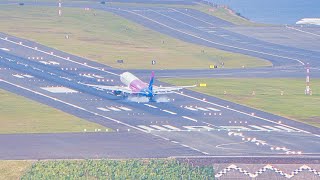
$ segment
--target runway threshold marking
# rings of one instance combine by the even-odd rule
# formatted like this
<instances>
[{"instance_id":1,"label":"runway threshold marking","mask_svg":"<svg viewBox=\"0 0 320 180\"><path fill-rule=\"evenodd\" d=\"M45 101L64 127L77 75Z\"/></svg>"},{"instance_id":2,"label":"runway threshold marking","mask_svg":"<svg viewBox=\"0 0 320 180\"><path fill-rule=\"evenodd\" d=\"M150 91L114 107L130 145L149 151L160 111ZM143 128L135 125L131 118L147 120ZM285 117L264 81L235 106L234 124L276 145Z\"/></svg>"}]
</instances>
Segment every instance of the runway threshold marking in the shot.
<instances>
[{"instance_id":1,"label":"runway threshold marking","mask_svg":"<svg viewBox=\"0 0 320 180\"><path fill-rule=\"evenodd\" d=\"M273 126L268 126L264 125L263 127L270 129L274 131L279 131L279 129L277 128L271 127Z\"/></svg>"},{"instance_id":2,"label":"runway threshold marking","mask_svg":"<svg viewBox=\"0 0 320 180\"><path fill-rule=\"evenodd\" d=\"M162 125L165 127L175 131L180 131L182 130L178 128L170 125Z\"/></svg>"},{"instance_id":3,"label":"runway threshold marking","mask_svg":"<svg viewBox=\"0 0 320 180\"><path fill-rule=\"evenodd\" d=\"M132 109L122 106L121 106L117 108L127 111L132 111Z\"/></svg>"},{"instance_id":4,"label":"runway threshold marking","mask_svg":"<svg viewBox=\"0 0 320 180\"><path fill-rule=\"evenodd\" d=\"M145 16L138 13L133 12L128 10L121 10L132 14L134 14L143 18L149 20L162 26L166 27L170 29L195 38L200 39L209 43L222 46L240 50L252 52L260 54L272 56L296 61L303 65L305 65L305 63L298 59L288 57L274 54L248 49L234 46L220 43L215 42L204 38L197 35L193 34L177 29L165 24L150 18ZM181 23L191 27L197 29L197 28L190 25L186 23L180 21L176 19L154 11L154 12L158 14L174 20ZM114 10L118 10L120 9L116 9Z\"/></svg>"},{"instance_id":5,"label":"runway threshold marking","mask_svg":"<svg viewBox=\"0 0 320 180\"><path fill-rule=\"evenodd\" d=\"M168 129L162 127L157 125L149 125L152 127L158 130L163 131L168 131Z\"/></svg>"}]
</instances>

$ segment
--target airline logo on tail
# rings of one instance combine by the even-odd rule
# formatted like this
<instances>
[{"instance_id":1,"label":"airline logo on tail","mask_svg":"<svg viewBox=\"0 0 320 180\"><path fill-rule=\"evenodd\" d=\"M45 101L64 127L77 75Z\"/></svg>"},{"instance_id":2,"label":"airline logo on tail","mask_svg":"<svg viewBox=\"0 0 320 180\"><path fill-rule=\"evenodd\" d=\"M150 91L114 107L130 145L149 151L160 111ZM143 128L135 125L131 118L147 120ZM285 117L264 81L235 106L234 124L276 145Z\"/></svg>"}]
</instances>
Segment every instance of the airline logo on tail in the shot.
<instances>
[{"instance_id":1,"label":"airline logo on tail","mask_svg":"<svg viewBox=\"0 0 320 180\"><path fill-rule=\"evenodd\" d=\"M155 76L153 70L152 72L149 84L148 88L152 93L153 91L153 89L154 77Z\"/></svg>"}]
</instances>

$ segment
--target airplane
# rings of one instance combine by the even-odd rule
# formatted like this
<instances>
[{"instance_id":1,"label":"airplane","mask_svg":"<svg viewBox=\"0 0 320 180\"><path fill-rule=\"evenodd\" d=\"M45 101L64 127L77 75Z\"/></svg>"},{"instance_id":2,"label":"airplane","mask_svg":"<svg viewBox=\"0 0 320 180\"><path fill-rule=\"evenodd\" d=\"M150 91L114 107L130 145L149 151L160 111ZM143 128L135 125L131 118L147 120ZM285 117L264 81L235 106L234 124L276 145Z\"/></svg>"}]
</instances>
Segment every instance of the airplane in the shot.
<instances>
[{"instance_id":1,"label":"airplane","mask_svg":"<svg viewBox=\"0 0 320 180\"><path fill-rule=\"evenodd\" d=\"M123 96L125 97L130 95L141 96L149 98L149 100L152 100L155 96L165 94L173 93L184 88L189 88L194 87L197 85L187 86L183 86L161 87L155 86L153 85L154 81L154 72L152 72L149 84L146 83L142 81L131 73L129 72L125 72L120 75L120 81L126 86L111 86L99 85L85 84L85 85L96 88L96 89L100 90L104 90L112 92L114 95L119 96Z\"/></svg>"}]
</instances>

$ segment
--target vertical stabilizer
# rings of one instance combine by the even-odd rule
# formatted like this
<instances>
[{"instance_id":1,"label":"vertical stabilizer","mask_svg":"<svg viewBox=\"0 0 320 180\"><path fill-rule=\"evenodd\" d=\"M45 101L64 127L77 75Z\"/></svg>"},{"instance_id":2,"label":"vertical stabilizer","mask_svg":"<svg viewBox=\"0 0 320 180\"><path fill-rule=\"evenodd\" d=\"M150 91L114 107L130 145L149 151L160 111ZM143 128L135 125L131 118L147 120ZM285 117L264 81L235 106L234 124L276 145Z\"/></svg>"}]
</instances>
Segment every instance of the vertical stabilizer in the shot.
<instances>
[{"instance_id":1,"label":"vertical stabilizer","mask_svg":"<svg viewBox=\"0 0 320 180\"><path fill-rule=\"evenodd\" d=\"M148 88L152 93L153 89L154 77L154 73L152 70L152 72L149 84Z\"/></svg>"}]
</instances>

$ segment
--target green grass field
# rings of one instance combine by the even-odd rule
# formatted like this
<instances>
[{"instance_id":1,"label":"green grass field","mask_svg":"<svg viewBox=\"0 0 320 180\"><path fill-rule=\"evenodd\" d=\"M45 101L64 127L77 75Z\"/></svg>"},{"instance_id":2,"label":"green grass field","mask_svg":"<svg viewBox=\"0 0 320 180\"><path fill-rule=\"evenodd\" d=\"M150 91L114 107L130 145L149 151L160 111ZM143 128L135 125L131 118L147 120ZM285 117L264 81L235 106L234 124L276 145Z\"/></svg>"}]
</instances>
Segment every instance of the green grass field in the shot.
<instances>
[{"instance_id":1,"label":"green grass field","mask_svg":"<svg viewBox=\"0 0 320 180\"><path fill-rule=\"evenodd\" d=\"M20 179L21 176L26 173L27 169L30 169L33 162L34 161L6 161L2 160L1 162L0 160L0 180L15 180Z\"/></svg>"},{"instance_id":2,"label":"green grass field","mask_svg":"<svg viewBox=\"0 0 320 180\"><path fill-rule=\"evenodd\" d=\"M57 8L49 7L35 7L11 5L0 6L0 32L4 32L16 36L39 42L45 45L115 67L120 68L128 69L132 68L136 69L140 68L147 69L191 69L208 68L210 65L224 63L226 68L238 68L244 66L248 67L267 66L271 66L270 62L256 58L192 44L181 41L151 30L110 13L102 11L86 11L82 9L63 8L63 17L58 17L57 12ZM119 59L123 59L125 63L120 65L115 62ZM157 60L157 64L153 67L150 60ZM64 38L69 34L69 39Z\"/></svg>"},{"instance_id":3,"label":"green grass field","mask_svg":"<svg viewBox=\"0 0 320 180\"><path fill-rule=\"evenodd\" d=\"M305 79L243 79L235 79L219 78L215 79L211 78L209 79L161 79L165 82L177 85L188 85L195 83L197 84L202 83L206 83L208 87L198 87L191 89L193 90L224 99L248 106L285 117L311 125L318 127L320 127L320 113L319 109L320 105L320 79L312 79L313 96L308 96L304 95L305 83ZM281 91L283 91L283 95L281 95ZM252 95L254 90L255 95Z\"/></svg>"},{"instance_id":4,"label":"green grass field","mask_svg":"<svg viewBox=\"0 0 320 180\"><path fill-rule=\"evenodd\" d=\"M92 132L96 129L100 129L105 130L106 128L98 124L92 123L76 117L61 111L20 96L11 93L0 89L0 134L27 133L43 133L78 132L83 132L85 128L87 131Z\"/></svg>"}]
</instances>

